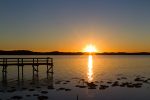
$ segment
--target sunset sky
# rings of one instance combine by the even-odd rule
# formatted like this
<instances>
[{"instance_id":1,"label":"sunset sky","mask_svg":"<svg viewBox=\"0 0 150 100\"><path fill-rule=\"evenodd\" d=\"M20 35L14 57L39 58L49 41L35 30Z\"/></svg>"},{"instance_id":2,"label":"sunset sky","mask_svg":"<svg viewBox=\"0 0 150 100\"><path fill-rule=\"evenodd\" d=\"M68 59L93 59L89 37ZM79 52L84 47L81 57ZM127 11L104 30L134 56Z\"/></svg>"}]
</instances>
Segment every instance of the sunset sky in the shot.
<instances>
[{"instance_id":1,"label":"sunset sky","mask_svg":"<svg viewBox=\"0 0 150 100\"><path fill-rule=\"evenodd\" d=\"M0 3L0 50L21 50L46 51L67 51L72 52L77 51L81 51L85 48L87 44L93 44L97 48L99 52L138 52L142 51L146 52L150 52L150 0L1 0Z\"/></svg>"}]
</instances>

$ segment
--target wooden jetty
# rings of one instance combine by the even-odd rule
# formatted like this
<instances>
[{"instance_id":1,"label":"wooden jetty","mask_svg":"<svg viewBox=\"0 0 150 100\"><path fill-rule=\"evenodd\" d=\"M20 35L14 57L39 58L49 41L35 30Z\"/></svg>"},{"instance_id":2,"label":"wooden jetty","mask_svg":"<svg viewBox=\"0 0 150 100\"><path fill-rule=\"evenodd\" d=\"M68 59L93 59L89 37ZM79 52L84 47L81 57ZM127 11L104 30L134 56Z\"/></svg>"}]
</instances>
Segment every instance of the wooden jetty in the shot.
<instances>
[{"instance_id":1,"label":"wooden jetty","mask_svg":"<svg viewBox=\"0 0 150 100\"><path fill-rule=\"evenodd\" d=\"M48 73L52 73L53 75L53 58L46 57L48 58L0 58L0 67L2 67L2 72L4 80L6 76L7 78L7 68L9 67L13 67L17 66L18 68L18 79L21 79L19 78L20 76L20 69L21 67L22 78L23 80L23 71L25 66L28 65L28 66L31 65L32 67L33 75L35 71L36 72L38 73L39 71L38 67L41 65L45 65L47 69L46 73L47 73L48 76Z\"/></svg>"}]
</instances>

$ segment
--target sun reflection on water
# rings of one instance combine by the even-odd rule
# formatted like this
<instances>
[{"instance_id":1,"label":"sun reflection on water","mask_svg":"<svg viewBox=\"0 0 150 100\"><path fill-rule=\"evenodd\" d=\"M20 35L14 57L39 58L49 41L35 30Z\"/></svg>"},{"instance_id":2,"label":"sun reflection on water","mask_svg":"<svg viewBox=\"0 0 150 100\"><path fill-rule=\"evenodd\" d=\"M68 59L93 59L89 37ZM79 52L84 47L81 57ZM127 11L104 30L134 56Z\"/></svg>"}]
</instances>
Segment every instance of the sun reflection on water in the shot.
<instances>
[{"instance_id":1,"label":"sun reflection on water","mask_svg":"<svg viewBox=\"0 0 150 100\"><path fill-rule=\"evenodd\" d=\"M93 60L92 55L89 55L88 58L88 70L87 74L88 78L88 82L92 82L93 78Z\"/></svg>"}]
</instances>

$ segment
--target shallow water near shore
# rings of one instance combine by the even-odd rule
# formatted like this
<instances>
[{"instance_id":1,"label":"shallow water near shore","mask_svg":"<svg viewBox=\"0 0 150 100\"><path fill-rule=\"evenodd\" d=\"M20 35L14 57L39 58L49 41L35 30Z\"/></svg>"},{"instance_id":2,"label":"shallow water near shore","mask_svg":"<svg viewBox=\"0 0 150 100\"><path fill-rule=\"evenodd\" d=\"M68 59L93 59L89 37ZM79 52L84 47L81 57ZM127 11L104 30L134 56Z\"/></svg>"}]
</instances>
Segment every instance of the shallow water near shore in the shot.
<instances>
[{"instance_id":1,"label":"shallow water near shore","mask_svg":"<svg viewBox=\"0 0 150 100\"><path fill-rule=\"evenodd\" d=\"M2 71L1 73L2 68L0 68L0 77L1 81L0 86L0 99L13 99L36 100L43 100L47 99L52 100L78 100L84 100L82 99L89 100L113 100L111 99L118 100L149 100L150 96L149 94L150 90L150 56L142 56L136 55L132 56L124 55L82 55L66 56L68 55L60 56L52 56L46 55L48 56L0 56L3 57L52 57L54 60L54 75L49 74L47 78L46 70L46 66L39 66L39 73L33 75L32 70L32 66L24 66L24 77L18 81L17 66L8 66L7 80L4 81L2 77Z\"/></svg>"}]
</instances>

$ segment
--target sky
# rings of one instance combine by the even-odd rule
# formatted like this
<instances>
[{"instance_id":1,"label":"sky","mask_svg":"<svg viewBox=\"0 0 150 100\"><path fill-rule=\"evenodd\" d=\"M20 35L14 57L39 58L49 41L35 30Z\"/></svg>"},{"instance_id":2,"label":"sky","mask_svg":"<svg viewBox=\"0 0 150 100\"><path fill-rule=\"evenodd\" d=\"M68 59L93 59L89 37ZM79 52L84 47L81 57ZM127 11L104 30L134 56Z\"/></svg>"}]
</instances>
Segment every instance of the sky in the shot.
<instances>
[{"instance_id":1,"label":"sky","mask_svg":"<svg viewBox=\"0 0 150 100\"><path fill-rule=\"evenodd\" d=\"M44 52L50 51L54 51L75 52L81 51L85 48L87 44L91 44L95 45L99 52L150 52L150 1L148 0L0 0L0 50L28 50Z\"/></svg>"}]
</instances>

